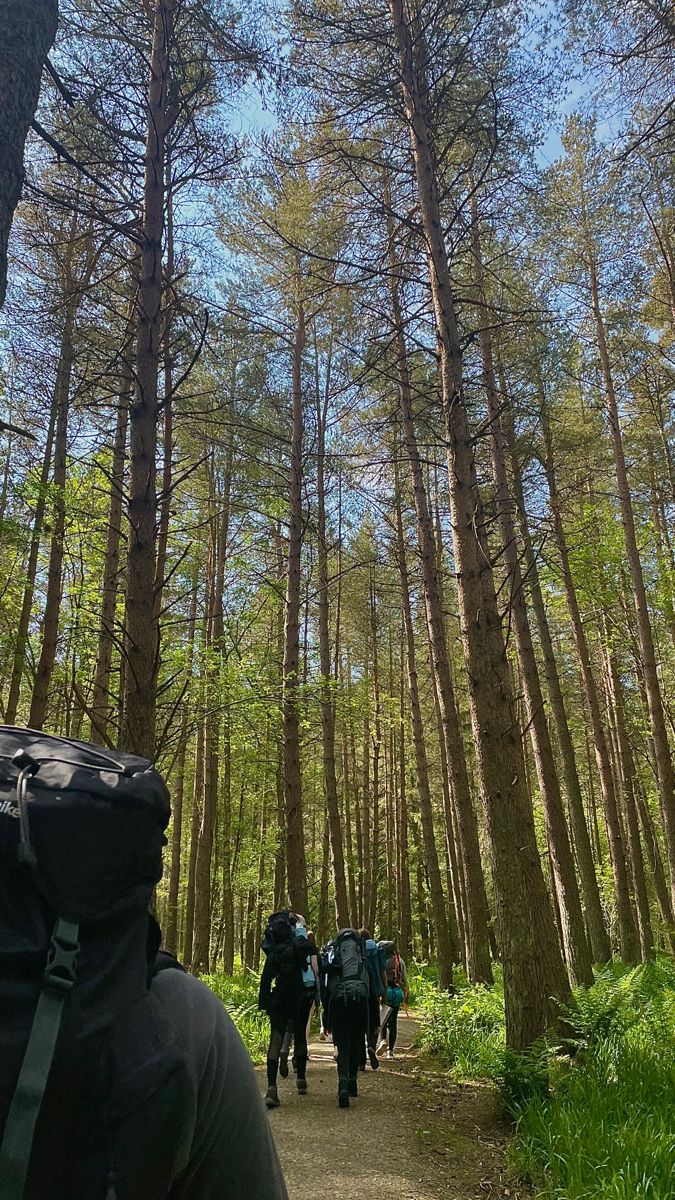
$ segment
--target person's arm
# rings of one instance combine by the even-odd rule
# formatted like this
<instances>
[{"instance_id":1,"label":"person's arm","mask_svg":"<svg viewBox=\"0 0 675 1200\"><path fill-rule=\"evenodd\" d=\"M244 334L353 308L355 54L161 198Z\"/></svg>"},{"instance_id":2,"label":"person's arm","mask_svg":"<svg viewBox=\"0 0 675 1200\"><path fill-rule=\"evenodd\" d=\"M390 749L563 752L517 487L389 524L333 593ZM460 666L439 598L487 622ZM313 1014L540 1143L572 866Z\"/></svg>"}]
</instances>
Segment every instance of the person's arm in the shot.
<instances>
[{"instance_id":1,"label":"person's arm","mask_svg":"<svg viewBox=\"0 0 675 1200\"><path fill-rule=\"evenodd\" d=\"M321 1004L320 978L319 971L318 957L316 953L311 955L310 962L314 976L315 982L315 1006L317 1010L320 1008Z\"/></svg>"},{"instance_id":2,"label":"person's arm","mask_svg":"<svg viewBox=\"0 0 675 1200\"><path fill-rule=\"evenodd\" d=\"M289 1200L251 1060L236 1029L221 1003L206 986L192 977L167 970L153 982L153 988L180 1035L191 1070L194 1086L189 1122L187 1160L169 1194L171 1200L274 1200Z\"/></svg>"},{"instance_id":3,"label":"person's arm","mask_svg":"<svg viewBox=\"0 0 675 1200\"><path fill-rule=\"evenodd\" d=\"M408 976L406 964L402 957L400 958L401 974L401 979L405 1000L407 1001L409 995Z\"/></svg>"}]
</instances>

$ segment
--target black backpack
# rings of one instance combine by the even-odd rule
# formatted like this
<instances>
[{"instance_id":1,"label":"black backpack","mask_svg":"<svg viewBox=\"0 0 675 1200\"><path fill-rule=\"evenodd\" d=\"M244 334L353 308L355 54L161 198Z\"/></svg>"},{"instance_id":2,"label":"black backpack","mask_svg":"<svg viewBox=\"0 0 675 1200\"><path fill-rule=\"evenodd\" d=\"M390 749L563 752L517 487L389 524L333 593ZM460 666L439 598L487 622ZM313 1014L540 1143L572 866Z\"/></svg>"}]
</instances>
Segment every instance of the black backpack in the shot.
<instances>
[{"instance_id":1,"label":"black backpack","mask_svg":"<svg viewBox=\"0 0 675 1200\"><path fill-rule=\"evenodd\" d=\"M307 944L300 943L294 934L297 923L297 916L289 910L281 910L269 916L261 945L266 957L273 967L275 975L281 986L299 988L302 983L302 967L308 956Z\"/></svg>"},{"instance_id":2,"label":"black backpack","mask_svg":"<svg viewBox=\"0 0 675 1200\"><path fill-rule=\"evenodd\" d=\"M149 903L162 871L162 851L170 810L166 785L147 760L28 730L0 726L0 1121L0 1196L5 1200L96 1198L122 1200L131 1195L166 1196L172 1179L170 1156L155 1171L152 1160L168 1130L147 1129L148 1173L130 1185L127 1149L115 1145L115 1130L159 1090L167 1099L186 1071L175 1036L165 1027L148 989L156 969L178 964L166 957L157 963L160 933L149 913Z\"/></svg>"},{"instance_id":3,"label":"black backpack","mask_svg":"<svg viewBox=\"0 0 675 1200\"><path fill-rule=\"evenodd\" d=\"M329 948L327 958L327 979L329 998L333 1001L348 1003L365 1001L369 994L369 976L363 939L355 929L342 929Z\"/></svg>"}]
</instances>

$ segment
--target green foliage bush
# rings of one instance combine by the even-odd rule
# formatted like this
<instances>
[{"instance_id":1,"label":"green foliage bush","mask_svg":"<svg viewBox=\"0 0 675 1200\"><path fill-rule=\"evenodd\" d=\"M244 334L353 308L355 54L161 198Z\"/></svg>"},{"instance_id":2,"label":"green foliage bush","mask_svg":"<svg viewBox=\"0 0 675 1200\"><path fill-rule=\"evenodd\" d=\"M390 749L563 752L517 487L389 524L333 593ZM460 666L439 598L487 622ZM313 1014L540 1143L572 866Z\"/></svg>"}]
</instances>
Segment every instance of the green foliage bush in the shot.
<instances>
[{"instance_id":1,"label":"green foliage bush","mask_svg":"<svg viewBox=\"0 0 675 1200\"><path fill-rule=\"evenodd\" d=\"M560 1065L549 1097L532 1099L520 1111L512 1156L515 1165L541 1187L540 1195L561 1200L672 1200L675 1196L675 963L663 960L627 971L616 967L603 970L593 988L577 993L577 1011L571 1016L577 1027L578 1053L570 1064Z\"/></svg>"},{"instance_id":2,"label":"green foliage bush","mask_svg":"<svg viewBox=\"0 0 675 1200\"><path fill-rule=\"evenodd\" d=\"M254 972L240 967L231 978L221 973L202 976L203 980L221 1001L234 1022L254 1062L264 1062L269 1035L269 1026L266 1014L259 1012L257 1007L259 979Z\"/></svg>"},{"instance_id":3,"label":"green foliage bush","mask_svg":"<svg viewBox=\"0 0 675 1200\"><path fill-rule=\"evenodd\" d=\"M504 999L500 979L493 988L461 986L461 980L455 979L456 995L450 996L441 992L433 982L420 977L416 981L416 1004L424 1015L420 1043L429 1052L441 1057L447 1064L452 1077L459 1081L480 1078L497 1078L503 1070L505 1058Z\"/></svg>"},{"instance_id":4,"label":"green foliage bush","mask_svg":"<svg viewBox=\"0 0 675 1200\"><path fill-rule=\"evenodd\" d=\"M461 987L454 998L443 994L429 981L418 982L418 1008L422 1015L421 1045L447 1063L453 1079L491 1078L501 1087L507 1107L516 1120L516 1132L510 1153L514 1169L532 1179L538 1197L554 1200L675 1200L675 964L667 958L632 969L614 965L601 970L593 987L575 992L575 1007L568 1015L571 1034L566 1057L558 1057L551 1047L538 1046L530 1056L510 1056L504 1044L502 987Z\"/></svg>"}]
</instances>

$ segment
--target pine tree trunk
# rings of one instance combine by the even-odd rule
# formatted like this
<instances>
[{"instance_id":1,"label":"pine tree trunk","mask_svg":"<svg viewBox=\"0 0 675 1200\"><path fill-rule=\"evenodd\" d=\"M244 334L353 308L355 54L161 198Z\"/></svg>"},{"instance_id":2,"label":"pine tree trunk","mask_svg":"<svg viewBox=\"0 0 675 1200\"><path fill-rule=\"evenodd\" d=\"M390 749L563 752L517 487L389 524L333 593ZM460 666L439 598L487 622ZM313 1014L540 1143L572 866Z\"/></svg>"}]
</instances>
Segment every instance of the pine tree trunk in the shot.
<instances>
[{"instance_id":1,"label":"pine tree trunk","mask_svg":"<svg viewBox=\"0 0 675 1200\"><path fill-rule=\"evenodd\" d=\"M553 646L526 509L520 465L518 461L512 410L507 406L504 417L504 426L509 449L515 501L519 519L532 607L535 617L544 663L549 701L551 706L562 764L564 784L569 808L574 843L585 907L586 920L593 957L596 963L607 963L611 958L611 947L603 913L583 799L574 749ZM506 389L502 381L502 394L506 397Z\"/></svg>"},{"instance_id":2,"label":"pine tree trunk","mask_svg":"<svg viewBox=\"0 0 675 1200\"><path fill-rule=\"evenodd\" d=\"M201 823L201 802L204 786L204 730L200 700L198 706L198 721L192 803L185 916L182 956L184 963L191 963L193 956L196 880L196 869L199 835Z\"/></svg>"},{"instance_id":3,"label":"pine tree trunk","mask_svg":"<svg viewBox=\"0 0 675 1200\"><path fill-rule=\"evenodd\" d=\"M629 863L636 909L639 940L642 960L646 961L653 957L654 943L646 881L644 860L640 838L635 791L635 770L625 722L623 695L615 653L606 645L606 670L608 689L608 698L613 711L616 733L623 796Z\"/></svg>"},{"instance_id":4,"label":"pine tree trunk","mask_svg":"<svg viewBox=\"0 0 675 1200\"><path fill-rule=\"evenodd\" d=\"M590 260L590 284L598 350L605 388L605 401L610 425L620 509L627 557L631 580L647 699L648 713L654 745L662 818L671 879L671 893L675 907L675 774L668 738L666 719L657 668L653 636L637 539L632 499L626 465L618 408L601 307L595 261L591 253Z\"/></svg>"},{"instance_id":5,"label":"pine tree trunk","mask_svg":"<svg viewBox=\"0 0 675 1200\"><path fill-rule=\"evenodd\" d=\"M446 765L450 773L451 789L459 830L459 848L462 856L466 906L465 917L465 938L467 970L471 982L492 983L488 934L489 914L480 854L477 823L471 796L466 765L466 755L458 719L448 653L436 557L436 542L429 502L418 449L412 410L412 395L398 285L399 268L393 244L394 230L389 219L390 290L399 383L399 396L406 454L408 460L414 497L431 658L436 684Z\"/></svg>"},{"instance_id":6,"label":"pine tree trunk","mask_svg":"<svg viewBox=\"0 0 675 1200\"><path fill-rule=\"evenodd\" d=\"M325 389L323 401L320 394L317 362L316 405L317 429L317 521L318 545L317 550L319 638L321 677L321 720L323 753L324 781L329 829L335 906L338 928L349 927L349 911L335 761L335 707L332 686L334 679L331 658L330 635L328 545L326 527L325 484L326 429L330 391L331 351L328 352Z\"/></svg>"},{"instance_id":7,"label":"pine tree trunk","mask_svg":"<svg viewBox=\"0 0 675 1200\"><path fill-rule=\"evenodd\" d=\"M671 954L675 954L675 921L669 888L664 869L659 844L643 792L641 782L636 779L636 801L641 832L654 883L654 888L661 918L665 926Z\"/></svg>"},{"instance_id":8,"label":"pine tree trunk","mask_svg":"<svg viewBox=\"0 0 675 1200\"><path fill-rule=\"evenodd\" d=\"M169 952L176 954L178 947L178 920L181 871L185 774L188 733L188 705L184 701L175 770L172 774L171 800L172 804L171 847L169 882L163 932L163 944Z\"/></svg>"},{"instance_id":9,"label":"pine tree trunk","mask_svg":"<svg viewBox=\"0 0 675 1200\"><path fill-rule=\"evenodd\" d=\"M25 582L12 660L12 669L5 713L5 722L10 726L16 723L26 652L34 594L38 559L46 506L47 494L56 426L57 414L57 404L55 395L51 408L40 478L38 496L34 515L32 532L25 572Z\"/></svg>"},{"instance_id":10,"label":"pine tree trunk","mask_svg":"<svg viewBox=\"0 0 675 1200\"><path fill-rule=\"evenodd\" d=\"M376 923L377 905L379 885L380 850L380 755L382 740L378 640L378 614L373 575L371 566L370 593L370 629L372 645L372 668L374 707L374 718L372 734L372 794L370 836L370 855L371 859L368 890L366 896L365 924L373 931Z\"/></svg>"},{"instance_id":11,"label":"pine tree trunk","mask_svg":"<svg viewBox=\"0 0 675 1200\"><path fill-rule=\"evenodd\" d=\"M168 97L175 0L155 0L153 7L152 49L147 104L147 131L144 164L144 185L137 323L137 341L134 396L130 412L129 532L128 539L126 609L127 662L123 741L125 749L153 759L155 754L156 691L159 645L159 634L155 598L157 497L156 482L157 427L159 414L158 383L162 329L162 264L165 188L165 142L168 129Z\"/></svg>"},{"instance_id":12,"label":"pine tree trunk","mask_svg":"<svg viewBox=\"0 0 675 1200\"><path fill-rule=\"evenodd\" d=\"M37 107L43 68L56 35L59 0L4 0L2 7L2 37L0 41L0 309L4 303L7 281L7 263L8 243L14 212L19 200L24 180L23 156L26 138Z\"/></svg>"},{"instance_id":13,"label":"pine tree trunk","mask_svg":"<svg viewBox=\"0 0 675 1200\"><path fill-rule=\"evenodd\" d=\"M55 389L56 422L54 444L54 467L53 472L54 506L45 609L42 621L42 641L33 690L29 718L29 727L41 730L44 724L51 678L56 658L62 593L62 573L64 550L66 507L65 493L66 483L68 422L71 380L74 357L73 338L75 319L75 306L70 303L65 315Z\"/></svg>"},{"instance_id":14,"label":"pine tree trunk","mask_svg":"<svg viewBox=\"0 0 675 1200\"><path fill-rule=\"evenodd\" d=\"M569 834L558 777L527 609L507 469L501 417L501 406L505 398L498 395L490 326L494 318L487 304L475 191L472 197L472 222L471 233L474 275L482 321L479 335L483 372L483 381L491 433L490 441L493 475L504 562L509 581L510 611L522 681L540 791L543 802L549 851L565 956L573 981L577 984L590 985L593 981L592 959L587 939Z\"/></svg>"},{"instance_id":15,"label":"pine tree trunk","mask_svg":"<svg viewBox=\"0 0 675 1200\"><path fill-rule=\"evenodd\" d=\"M300 599L301 557L303 534L303 415L302 360L306 337L304 310L301 295L302 284L298 270L298 295L292 367L292 419L289 497L290 501L283 672L283 721L284 735L283 748L287 878L290 907L309 918L303 818L299 720L300 706Z\"/></svg>"},{"instance_id":16,"label":"pine tree trunk","mask_svg":"<svg viewBox=\"0 0 675 1200\"><path fill-rule=\"evenodd\" d=\"M431 294L439 343L442 398L446 429L453 535L462 635L468 671L473 724L491 851L504 972L507 1042L514 1050L527 1047L557 1021L559 1003L570 1002L569 984L557 942L554 920L541 867L530 800L525 790L521 731L518 727L493 577L484 537L482 508L477 488L473 443L463 394L462 355L439 202L436 166L418 84L420 36L416 30L416 52L401 0L389 0L400 63L403 96L413 154L422 225L429 256Z\"/></svg>"},{"instance_id":17,"label":"pine tree trunk","mask_svg":"<svg viewBox=\"0 0 675 1200\"><path fill-rule=\"evenodd\" d=\"M608 837L608 842L615 888L621 957L626 963L635 962L638 956L637 938L631 903L624 845L607 741L601 715L599 696L592 668L588 643L571 570L558 494L550 430L544 414L543 427L546 449L546 469L554 531L563 577L568 607L589 710Z\"/></svg>"},{"instance_id":18,"label":"pine tree trunk","mask_svg":"<svg viewBox=\"0 0 675 1200\"><path fill-rule=\"evenodd\" d=\"M434 826L434 820L423 721L419 697L414 636L400 502L400 495L397 495L396 506L397 528L397 553L401 585L401 593L405 630L405 641L407 660L408 689L414 744L418 797L426 862L429 879L435 943L437 952L439 986L445 991L453 991L452 963L455 956L451 940L449 923L442 883Z\"/></svg>"},{"instance_id":19,"label":"pine tree trunk","mask_svg":"<svg viewBox=\"0 0 675 1200\"><path fill-rule=\"evenodd\" d=\"M407 779L406 742L405 734L407 710L406 700L405 669L402 657L401 661L399 754L400 753L398 802L397 838L399 862L399 901L398 914L399 946L404 959L408 960L412 954L412 923L409 857Z\"/></svg>"},{"instance_id":20,"label":"pine tree trunk","mask_svg":"<svg viewBox=\"0 0 675 1200\"><path fill-rule=\"evenodd\" d=\"M135 315L135 300L132 299L122 355L123 365L120 380L110 479L110 495L102 587L99 641L91 713L91 734L105 743L108 737L108 726L112 716L110 705L110 678L114 640L115 617L119 585L119 569L122 534L123 495L129 413L129 408L133 391L133 371L129 358Z\"/></svg>"}]
</instances>

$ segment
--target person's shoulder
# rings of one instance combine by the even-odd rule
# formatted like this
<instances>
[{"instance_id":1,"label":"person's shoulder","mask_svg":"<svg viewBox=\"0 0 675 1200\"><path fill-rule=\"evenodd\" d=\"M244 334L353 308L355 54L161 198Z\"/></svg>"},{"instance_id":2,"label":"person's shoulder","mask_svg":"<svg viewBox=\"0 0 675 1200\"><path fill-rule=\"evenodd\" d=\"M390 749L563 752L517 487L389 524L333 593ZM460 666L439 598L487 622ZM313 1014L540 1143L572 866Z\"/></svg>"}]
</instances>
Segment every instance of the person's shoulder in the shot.
<instances>
[{"instance_id":1,"label":"person's shoulder","mask_svg":"<svg viewBox=\"0 0 675 1200\"><path fill-rule=\"evenodd\" d=\"M215 1041L224 1047L238 1045L239 1039L236 1029L222 1003L209 987L194 976L176 969L167 969L160 972L152 979L151 994L171 1023L176 1034L184 1044L199 1057L206 1056Z\"/></svg>"}]
</instances>

